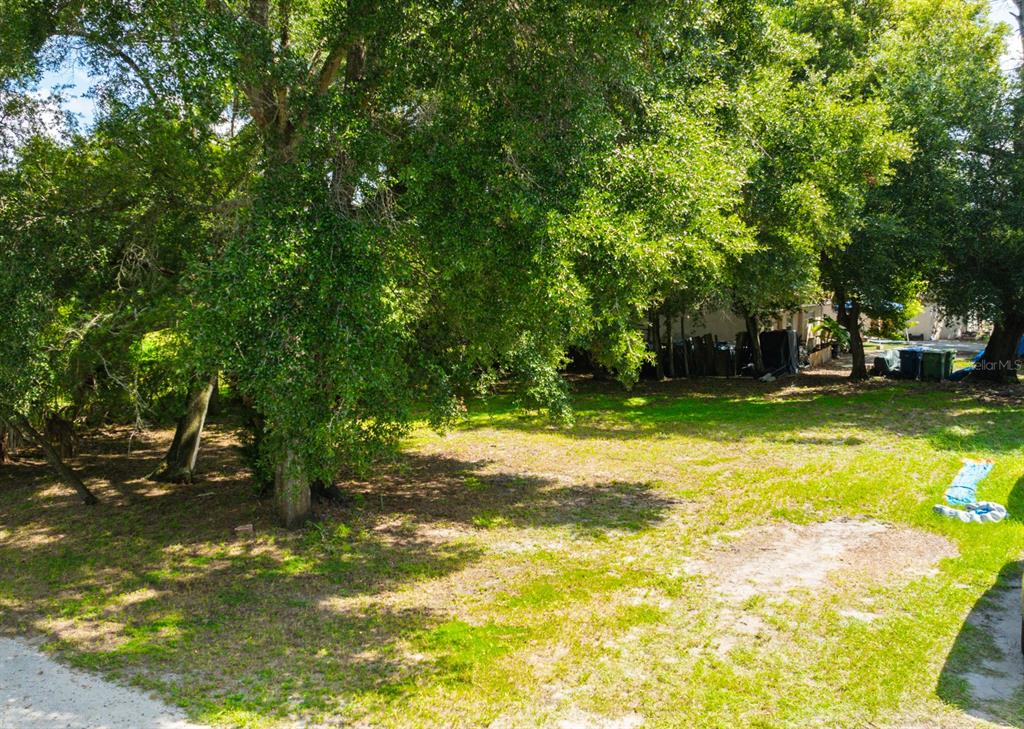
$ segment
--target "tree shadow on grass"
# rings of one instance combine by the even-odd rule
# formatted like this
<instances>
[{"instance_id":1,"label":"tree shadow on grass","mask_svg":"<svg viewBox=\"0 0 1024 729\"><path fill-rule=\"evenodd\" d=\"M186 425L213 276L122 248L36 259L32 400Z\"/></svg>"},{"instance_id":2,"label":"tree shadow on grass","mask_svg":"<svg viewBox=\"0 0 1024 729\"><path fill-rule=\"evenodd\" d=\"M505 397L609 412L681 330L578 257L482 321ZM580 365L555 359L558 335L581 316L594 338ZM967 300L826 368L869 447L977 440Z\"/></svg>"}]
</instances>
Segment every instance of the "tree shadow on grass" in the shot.
<instances>
[{"instance_id":1,"label":"tree shadow on grass","mask_svg":"<svg viewBox=\"0 0 1024 729\"><path fill-rule=\"evenodd\" d=\"M451 620L444 597L418 599L434 579L452 576L483 558L485 549L471 538L475 530L495 527L566 527L584 538L620 530L636 531L658 522L675 502L657 495L645 484L613 483L579 486L511 473L484 472L487 463L409 456L374 480L352 484L350 501L323 509L320 520L303 532L276 529L270 504L257 501L228 426L213 423L201 459L202 479L190 485L155 484L144 479L157 463L170 432L137 443L129 457L122 432L100 436L76 463L103 501L96 507L83 507L34 460L0 468L0 624L8 631L43 634L76 665L119 673L178 700L200 718L281 717L398 701L429 675L448 682L466 681L525 639L517 626L475 626ZM408 586L416 586L416 600L393 597ZM253 524L253 531L235 534L235 526Z\"/></svg>"},{"instance_id":2,"label":"tree shadow on grass","mask_svg":"<svg viewBox=\"0 0 1024 729\"><path fill-rule=\"evenodd\" d=\"M1024 727L1024 657L1021 645L1022 615L1021 600L1021 572L1024 562L1014 561L1005 565L992 585L975 604L962 626L940 675L937 687L937 696L973 717L1015 727Z\"/></svg>"},{"instance_id":3,"label":"tree shadow on grass","mask_svg":"<svg viewBox=\"0 0 1024 729\"><path fill-rule=\"evenodd\" d=\"M440 456L406 454L372 480L343 482L342 492L356 494L366 507L379 509L386 513L404 515L411 523L426 524L441 522L465 526L486 527L490 523L511 527L565 527L587 531L638 531L658 522L666 512L684 502L655 491L651 484L620 481L579 484L530 475L490 472L488 461L470 461ZM344 518L347 509L343 507L329 512Z\"/></svg>"},{"instance_id":4,"label":"tree shadow on grass","mask_svg":"<svg viewBox=\"0 0 1024 729\"><path fill-rule=\"evenodd\" d=\"M1024 476L1021 476L1012 488L1007 498L1006 506L1009 519L1024 522Z\"/></svg>"}]
</instances>

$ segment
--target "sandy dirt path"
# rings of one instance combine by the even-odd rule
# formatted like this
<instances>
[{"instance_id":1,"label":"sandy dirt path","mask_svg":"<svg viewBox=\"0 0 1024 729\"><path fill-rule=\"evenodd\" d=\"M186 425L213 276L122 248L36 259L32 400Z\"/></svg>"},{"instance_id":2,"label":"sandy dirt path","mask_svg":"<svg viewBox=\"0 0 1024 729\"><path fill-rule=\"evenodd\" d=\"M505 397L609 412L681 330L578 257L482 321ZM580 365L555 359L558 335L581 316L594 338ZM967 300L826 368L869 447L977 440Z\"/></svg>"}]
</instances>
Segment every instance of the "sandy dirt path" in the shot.
<instances>
[{"instance_id":1,"label":"sandy dirt path","mask_svg":"<svg viewBox=\"0 0 1024 729\"><path fill-rule=\"evenodd\" d=\"M180 710L171 708L139 690L120 686L87 673L62 666L24 640L0 638L0 729L206 729L187 721Z\"/></svg>"}]
</instances>

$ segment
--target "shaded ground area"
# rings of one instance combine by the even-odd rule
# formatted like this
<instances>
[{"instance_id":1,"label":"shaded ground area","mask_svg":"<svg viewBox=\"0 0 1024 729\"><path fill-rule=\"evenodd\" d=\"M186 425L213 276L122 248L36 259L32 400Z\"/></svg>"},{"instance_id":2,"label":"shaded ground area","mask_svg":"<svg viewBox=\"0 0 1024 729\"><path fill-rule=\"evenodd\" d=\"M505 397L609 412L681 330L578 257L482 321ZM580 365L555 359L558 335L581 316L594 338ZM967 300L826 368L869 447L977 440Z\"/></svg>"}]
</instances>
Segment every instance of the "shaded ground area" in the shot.
<instances>
[{"instance_id":1,"label":"shaded ground area","mask_svg":"<svg viewBox=\"0 0 1024 729\"><path fill-rule=\"evenodd\" d=\"M0 471L4 518L0 545L3 579L0 601L7 630L42 632L77 665L106 670L184 702L208 720L243 724L342 711L334 699L340 692L356 715L366 710L356 704L395 700L424 675L458 682L476 666L522 641L515 626L477 626L453 619L448 604L457 592L478 593L471 568L485 550L466 536L500 524L528 530L564 529L571 534L638 530L656 520L673 501L640 484L617 482L579 487L505 473L472 476L480 464L431 456L403 458L374 483L347 483L348 504L322 508L322 520L303 533L276 530L270 505L257 501L239 457L237 439L229 425L212 422L201 460L202 478L193 485L154 484L146 480L173 434L167 429L140 436L116 429L95 435L77 464L103 503L88 510L51 480L41 461L27 460ZM449 641L468 655L452 661L444 657ZM512 559L500 568L511 575L524 568ZM234 527L253 523L255 533L236 536ZM418 587L412 599L397 592L410 584ZM456 586L444 580L455 572L464 576Z\"/></svg>"},{"instance_id":2,"label":"shaded ground area","mask_svg":"<svg viewBox=\"0 0 1024 729\"><path fill-rule=\"evenodd\" d=\"M502 726L957 726L1005 717L1015 705L1013 695L984 700L963 679L996 653L971 635L996 573L1020 559L1024 522L970 526L937 519L930 511L964 456L994 456L998 464L980 494L1024 514L1021 391L874 383L857 386L827 374L765 385L744 381L647 384L629 393L586 382L577 383L577 422L567 427L515 409L504 397L474 406L469 421L446 436L415 430L398 459L381 465L374 479L341 481L345 501L321 508L320 521L295 534L274 528L270 505L256 500L231 421L214 421L200 459L201 480L185 487L145 481L169 441L169 429L138 435L117 428L92 435L77 463L104 503L85 510L33 459L0 468L0 626L9 633L38 635L64 660L155 691L202 723L247 726L314 724Z\"/></svg>"}]
</instances>

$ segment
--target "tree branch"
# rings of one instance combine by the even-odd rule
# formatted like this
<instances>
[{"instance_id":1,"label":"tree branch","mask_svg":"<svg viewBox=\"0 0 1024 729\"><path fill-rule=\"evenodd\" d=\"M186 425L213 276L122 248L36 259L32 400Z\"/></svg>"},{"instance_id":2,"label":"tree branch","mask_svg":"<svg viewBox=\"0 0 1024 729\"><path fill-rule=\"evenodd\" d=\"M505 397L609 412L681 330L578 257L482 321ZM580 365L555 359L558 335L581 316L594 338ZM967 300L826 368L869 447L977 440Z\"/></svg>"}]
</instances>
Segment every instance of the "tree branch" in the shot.
<instances>
[{"instance_id":1,"label":"tree branch","mask_svg":"<svg viewBox=\"0 0 1024 729\"><path fill-rule=\"evenodd\" d=\"M344 46L337 46L332 49L324 63L318 76L316 88L316 94L322 96L329 90L335 79L340 69L342 63L346 58L347 52Z\"/></svg>"},{"instance_id":2,"label":"tree branch","mask_svg":"<svg viewBox=\"0 0 1024 729\"><path fill-rule=\"evenodd\" d=\"M267 28L269 21L269 0L250 0L248 7L247 17L251 21L263 28Z\"/></svg>"},{"instance_id":3,"label":"tree branch","mask_svg":"<svg viewBox=\"0 0 1024 729\"><path fill-rule=\"evenodd\" d=\"M126 53L118 49L112 48L107 49L118 58L134 72L149 94L155 103L161 105L162 101L151 81L138 63Z\"/></svg>"},{"instance_id":4,"label":"tree branch","mask_svg":"<svg viewBox=\"0 0 1024 729\"><path fill-rule=\"evenodd\" d=\"M280 46L282 50L288 48L290 41L290 27L291 5L291 0L279 0L278 11L281 26L280 33Z\"/></svg>"},{"instance_id":5,"label":"tree branch","mask_svg":"<svg viewBox=\"0 0 1024 729\"><path fill-rule=\"evenodd\" d=\"M147 73L129 54L121 49L100 40L93 35L83 30L68 30L65 35L83 40L88 44L92 45L119 60L133 72L155 103L160 105L162 101Z\"/></svg>"}]
</instances>

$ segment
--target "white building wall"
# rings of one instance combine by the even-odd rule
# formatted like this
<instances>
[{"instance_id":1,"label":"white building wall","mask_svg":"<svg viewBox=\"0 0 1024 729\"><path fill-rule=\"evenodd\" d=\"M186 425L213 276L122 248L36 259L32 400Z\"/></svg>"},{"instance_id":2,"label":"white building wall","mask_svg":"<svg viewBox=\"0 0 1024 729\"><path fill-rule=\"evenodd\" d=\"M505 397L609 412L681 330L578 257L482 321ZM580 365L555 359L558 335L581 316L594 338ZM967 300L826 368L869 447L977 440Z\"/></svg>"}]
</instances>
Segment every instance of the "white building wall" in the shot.
<instances>
[{"instance_id":1,"label":"white building wall","mask_svg":"<svg viewBox=\"0 0 1024 729\"><path fill-rule=\"evenodd\" d=\"M746 328L744 320L729 310L716 310L697 315L691 314L686 317L686 336L690 337L711 334L719 341L735 341L737 333L744 332ZM791 327L796 330L802 342L815 342L816 336L812 331L814 324L826 316L835 318L835 312L830 302L806 306L793 312L789 312L771 322L763 322L764 329L785 329ZM674 317L672 324L672 335L674 340L682 339L682 324L681 317Z\"/></svg>"},{"instance_id":2,"label":"white building wall","mask_svg":"<svg viewBox=\"0 0 1024 729\"><path fill-rule=\"evenodd\" d=\"M926 340L951 339L960 339L967 330L978 331L976 323L972 328L971 323L955 319L945 319L933 304L927 304L922 312L913 319L912 326L908 329L908 333L916 336L923 335Z\"/></svg>"},{"instance_id":3,"label":"white building wall","mask_svg":"<svg viewBox=\"0 0 1024 729\"><path fill-rule=\"evenodd\" d=\"M685 333L687 337L713 335L717 341L735 341L737 333L746 331L743 319L729 310L716 310L687 316ZM926 340L947 340L958 339L970 332L977 332L981 326L978 322L967 322L945 319L934 305L929 304L913 321L908 333L916 336L923 335ZM796 330L802 343L816 346L818 337L813 332L814 324L826 317L837 319L837 313L831 302L823 302L819 304L809 305L788 313L770 322L763 322L763 329L785 329L791 327ZM680 317L672 317L672 340L682 339L682 322ZM865 316L862 321L862 330L866 331L871 322Z\"/></svg>"}]
</instances>

